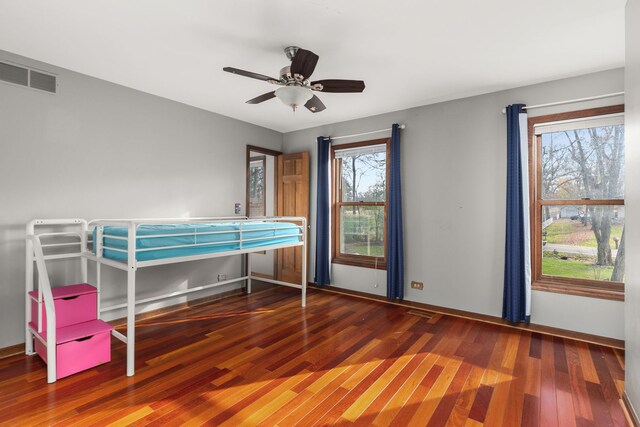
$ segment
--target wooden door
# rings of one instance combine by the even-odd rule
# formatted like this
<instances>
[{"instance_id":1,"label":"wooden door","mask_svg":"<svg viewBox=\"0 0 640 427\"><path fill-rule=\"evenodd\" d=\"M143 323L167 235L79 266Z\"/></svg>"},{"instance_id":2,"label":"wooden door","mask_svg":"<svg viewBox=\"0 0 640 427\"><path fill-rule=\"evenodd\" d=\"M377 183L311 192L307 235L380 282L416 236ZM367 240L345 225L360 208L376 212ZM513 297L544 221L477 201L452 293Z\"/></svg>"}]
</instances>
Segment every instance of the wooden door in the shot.
<instances>
[{"instance_id":1,"label":"wooden door","mask_svg":"<svg viewBox=\"0 0 640 427\"><path fill-rule=\"evenodd\" d=\"M309 152L279 155L278 157L277 179L278 183L277 196L277 216L297 216L307 218L307 226L309 217ZM276 279L293 283L301 283L302 275L302 257L308 255L302 253L302 247L278 249L276 264Z\"/></svg>"}]
</instances>

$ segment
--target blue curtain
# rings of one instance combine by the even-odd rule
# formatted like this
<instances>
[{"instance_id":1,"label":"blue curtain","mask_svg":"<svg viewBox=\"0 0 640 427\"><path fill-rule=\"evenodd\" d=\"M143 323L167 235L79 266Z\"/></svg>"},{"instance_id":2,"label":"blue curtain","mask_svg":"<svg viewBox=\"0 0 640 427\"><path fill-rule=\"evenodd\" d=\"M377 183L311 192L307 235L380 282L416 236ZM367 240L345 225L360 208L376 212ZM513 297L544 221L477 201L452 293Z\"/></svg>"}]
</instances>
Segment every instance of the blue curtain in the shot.
<instances>
[{"instance_id":1,"label":"blue curtain","mask_svg":"<svg viewBox=\"0 0 640 427\"><path fill-rule=\"evenodd\" d=\"M329 178L330 158L329 154L331 141L327 138L323 137L317 137L317 202L316 225L316 242L315 265L315 277L314 281L318 286L322 286L330 284L330 250L329 246L330 242L330 199Z\"/></svg>"},{"instance_id":2,"label":"blue curtain","mask_svg":"<svg viewBox=\"0 0 640 427\"><path fill-rule=\"evenodd\" d=\"M515 104L506 107L507 125L507 192L506 225L505 260L503 306L503 318L512 322L530 322L531 274L530 247L528 155L527 142L528 144L526 116L522 104Z\"/></svg>"},{"instance_id":3,"label":"blue curtain","mask_svg":"<svg viewBox=\"0 0 640 427\"><path fill-rule=\"evenodd\" d=\"M393 124L392 129L390 156L389 163L390 161L389 191L387 229L387 298L391 300L397 299L402 300L404 296L403 234L402 211L401 180L400 153L400 130L398 124Z\"/></svg>"}]
</instances>

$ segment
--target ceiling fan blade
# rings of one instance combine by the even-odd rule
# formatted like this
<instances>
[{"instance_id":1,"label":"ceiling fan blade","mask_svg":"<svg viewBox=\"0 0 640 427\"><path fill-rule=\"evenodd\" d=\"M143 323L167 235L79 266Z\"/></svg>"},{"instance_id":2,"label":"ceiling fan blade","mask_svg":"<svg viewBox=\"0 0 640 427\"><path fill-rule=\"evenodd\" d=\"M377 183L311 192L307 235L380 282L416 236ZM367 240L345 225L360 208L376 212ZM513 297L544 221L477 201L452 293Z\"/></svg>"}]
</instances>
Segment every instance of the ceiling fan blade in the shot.
<instances>
[{"instance_id":1,"label":"ceiling fan blade","mask_svg":"<svg viewBox=\"0 0 640 427\"><path fill-rule=\"evenodd\" d=\"M322 80L311 82L312 89L317 90L324 92L341 93L348 93L361 92L365 89L365 85L363 81L359 80L349 80L331 79L326 80ZM316 89L312 87L318 84L322 86L322 89Z\"/></svg>"},{"instance_id":2,"label":"ceiling fan blade","mask_svg":"<svg viewBox=\"0 0 640 427\"><path fill-rule=\"evenodd\" d=\"M231 67L224 67L223 70L230 73L239 75L260 80L270 82L275 82L275 83L279 82L279 79L274 78L264 75Z\"/></svg>"},{"instance_id":3,"label":"ceiling fan blade","mask_svg":"<svg viewBox=\"0 0 640 427\"><path fill-rule=\"evenodd\" d=\"M293 59L290 67L290 71L292 75L297 74L302 75L305 79L309 78L315 69L319 58L316 54L310 51L303 49L298 49Z\"/></svg>"},{"instance_id":4,"label":"ceiling fan blade","mask_svg":"<svg viewBox=\"0 0 640 427\"><path fill-rule=\"evenodd\" d=\"M275 91L273 91L261 95L248 101L245 102L248 104L258 104L262 102L266 101L275 97Z\"/></svg>"},{"instance_id":5,"label":"ceiling fan blade","mask_svg":"<svg viewBox=\"0 0 640 427\"><path fill-rule=\"evenodd\" d=\"M305 104L305 107L314 113L320 112L326 109L325 105L322 102L316 95L312 95L314 96Z\"/></svg>"}]
</instances>

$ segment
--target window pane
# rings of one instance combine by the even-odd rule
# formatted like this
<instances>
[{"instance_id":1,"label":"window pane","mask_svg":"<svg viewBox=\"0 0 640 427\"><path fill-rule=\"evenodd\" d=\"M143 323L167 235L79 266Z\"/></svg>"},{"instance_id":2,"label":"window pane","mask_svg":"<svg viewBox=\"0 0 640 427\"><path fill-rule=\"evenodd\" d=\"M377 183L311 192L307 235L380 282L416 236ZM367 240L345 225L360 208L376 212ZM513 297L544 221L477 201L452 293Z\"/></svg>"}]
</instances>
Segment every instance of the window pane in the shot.
<instances>
[{"instance_id":1,"label":"window pane","mask_svg":"<svg viewBox=\"0 0 640 427\"><path fill-rule=\"evenodd\" d=\"M340 211L340 252L344 254L361 255L379 257L384 257L384 206L341 206Z\"/></svg>"},{"instance_id":2,"label":"window pane","mask_svg":"<svg viewBox=\"0 0 640 427\"><path fill-rule=\"evenodd\" d=\"M264 160L253 160L250 162L249 179L249 193L250 197L249 216L252 217L265 215L265 175Z\"/></svg>"},{"instance_id":3,"label":"window pane","mask_svg":"<svg viewBox=\"0 0 640 427\"><path fill-rule=\"evenodd\" d=\"M624 125L612 125L542 134L542 199L624 199Z\"/></svg>"},{"instance_id":4,"label":"window pane","mask_svg":"<svg viewBox=\"0 0 640 427\"><path fill-rule=\"evenodd\" d=\"M624 282L624 242L623 237L625 212L624 206L586 205L566 205L562 206L542 206L542 271L543 275L605 281Z\"/></svg>"},{"instance_id":5,"label":"window pane","mask_svg":"<svg viewBox=\"0 0 640 427\"><path fill-rule=\"evenodd\" d=\"M384 202L386 197L386 152L379 152L367 154L350 156L341 159L342 191L342 201L348 202L357 201Z\"/></svg>"}]
</instances>

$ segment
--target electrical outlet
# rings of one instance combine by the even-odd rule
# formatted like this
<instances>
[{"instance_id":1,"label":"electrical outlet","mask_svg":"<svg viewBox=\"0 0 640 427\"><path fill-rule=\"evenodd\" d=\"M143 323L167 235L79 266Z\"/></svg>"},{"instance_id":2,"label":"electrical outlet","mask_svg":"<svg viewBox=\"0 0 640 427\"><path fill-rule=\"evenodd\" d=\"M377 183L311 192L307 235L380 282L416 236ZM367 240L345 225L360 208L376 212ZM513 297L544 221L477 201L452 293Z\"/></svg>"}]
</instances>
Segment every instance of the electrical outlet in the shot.
<instances>
[{"instance_id":1,"label":"electrical outlet","mask_svg":"<svg viewBox=\"0 0 640 427\"><path fill-rule=\"evenodd\" d=\"M411 287L412 289L423 290L424 286L423 282L411 281Z\"/></svg>"},{"instance_id":2,"label":"electrical outlet","mask_svg":"<svg viewBox=\"0 0 640 427\"><path fill-rule=\"evenodd\" d=\"M218 281L222 281L227 280L227 275L225 274L218 274Z\"/></svg>"}]
</instances>

